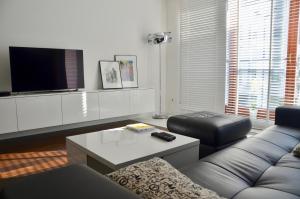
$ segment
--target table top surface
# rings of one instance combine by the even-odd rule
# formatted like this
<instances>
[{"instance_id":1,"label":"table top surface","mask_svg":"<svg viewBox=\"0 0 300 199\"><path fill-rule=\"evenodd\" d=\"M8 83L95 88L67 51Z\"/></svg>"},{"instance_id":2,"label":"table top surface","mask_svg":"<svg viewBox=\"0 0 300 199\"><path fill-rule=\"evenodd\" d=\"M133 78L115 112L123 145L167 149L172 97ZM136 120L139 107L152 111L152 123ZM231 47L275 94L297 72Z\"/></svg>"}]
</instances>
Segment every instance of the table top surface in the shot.
<instances>
[{"instance_id":1,"label":"table top surface","mask_svg":"<svg viewBox=\"0 0 300 199\"><path fill-rule=\"evenodd\" d=\"M165 141L151 136L151 132L161 132L161 130L156 129L144 132L136 132L126 129L124 126L123 128L119 128L84 134L73 136L67 137L67 142L71 144L88 155L101 162L111 167L120 167L148 157L163 156L174 153L189 148L196 146L199 146L200 140L168 132L169 133L176 136L176 139L170 142Z\"/></svg>"}]
</instances>

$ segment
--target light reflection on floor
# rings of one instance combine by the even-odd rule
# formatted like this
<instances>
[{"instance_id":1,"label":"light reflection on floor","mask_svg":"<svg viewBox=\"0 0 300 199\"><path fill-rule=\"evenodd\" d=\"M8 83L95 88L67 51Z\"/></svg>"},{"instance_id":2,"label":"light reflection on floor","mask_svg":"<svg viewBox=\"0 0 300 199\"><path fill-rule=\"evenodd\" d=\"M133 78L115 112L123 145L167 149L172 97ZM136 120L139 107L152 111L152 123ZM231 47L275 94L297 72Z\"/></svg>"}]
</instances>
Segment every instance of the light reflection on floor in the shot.
<instances>
[{"instance_id":1,"label":"light reflection on floor","mask_svg":"<svg viewBox=\"0 0 300 199\"><path fill-rule=\"evenodd\" d=\"M68 163L67 154L65 150L59 150L55 151L32 152L22 153L18 153L0 154L0 179L6 179L16 177L24 176L38 173L42 172L56 168L66 166Z\"/></svg>"}]
</instances>

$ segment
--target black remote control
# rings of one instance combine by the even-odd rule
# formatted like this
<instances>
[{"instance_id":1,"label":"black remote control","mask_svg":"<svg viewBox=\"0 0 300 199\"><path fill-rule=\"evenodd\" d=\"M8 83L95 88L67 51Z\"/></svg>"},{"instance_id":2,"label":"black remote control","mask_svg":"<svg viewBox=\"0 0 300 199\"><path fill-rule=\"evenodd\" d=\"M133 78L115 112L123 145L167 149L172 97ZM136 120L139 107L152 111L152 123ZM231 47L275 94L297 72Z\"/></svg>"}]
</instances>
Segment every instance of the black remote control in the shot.
<instances>
[{"instance_id":1,"label":"black remote control","mask_svg":"<svg viewBox=\"0 0 300 199\"><path fill-rule=\"evenodd\" d=\"M161 133L157 132L153 132L152 134L151 132L151 136L156 137L160 139L164 140L168 142L172 141L176 139L176 136L170 134L165 132L159 132Z\"/></svg>"}]
</instances>

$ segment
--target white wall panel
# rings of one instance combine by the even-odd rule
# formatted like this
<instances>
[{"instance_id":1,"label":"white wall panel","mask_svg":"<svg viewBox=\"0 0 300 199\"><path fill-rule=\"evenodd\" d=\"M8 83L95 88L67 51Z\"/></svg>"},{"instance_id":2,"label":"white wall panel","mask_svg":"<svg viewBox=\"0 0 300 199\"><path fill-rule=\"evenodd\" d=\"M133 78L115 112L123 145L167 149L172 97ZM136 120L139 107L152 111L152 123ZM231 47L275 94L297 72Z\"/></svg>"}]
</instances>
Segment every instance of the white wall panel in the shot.
<instances>
[{"instance_id":1,"label":"white wall panel","mask_svg":"<svg viewBox=\"0 0 300 199\"><path fill-rule=\"evenodd\" d=\"M100 119L104 119L109 118L130 115L130 109L131 111L130 104L130 91L104 91L99 93L100 114Z\"/></svg>"},{"instance_id":2,"label":"white wall panel","mask_svg":"<svg viewBox=\"0 0 300 199\"><path fill-rule=\"evenodd\" d=\"M16 105L14 98L3 98L1 99L0 100L0 134L5 133L14 132L18 130L17 125Z\"/></svg>"},{"instance_id":3,"label":"white wall panel","mask_svg":"<svg viewBox=\"0 0 300 199\"><path fill-rule=\"evenodd\" d=\"M148 113L154 112L155 106L155 94L154 89L148 89L142 90L132 90L131 93L131 114L135 114Z\"/></svg>"},{"instance_id":4,"label":"white wall panel","mask_svg":"<svg viewBox=\"0 0 300 199\"><path fill-rule=\"evenodd\" d=\"M96 120L100 119L99 118L99 108L98 97L98 93L91 93L81 92L83 93L79 93L62 95L62 104L63 120L63 124L68 124L82 122Z\"/></svg>"},{"instance_id":5,"label":"white wall panel","mask_svg":"<svg viewBox=\"0 0 300 199\"><path fill-rule=\"evenodd\" d=\"M48 127L53 126L62 125L62 120L61 99L61 95L45 95L43 96L36 96L24 97L16 98L17 105L18 125L20 131Z\"/></svg>"}]
</instances>

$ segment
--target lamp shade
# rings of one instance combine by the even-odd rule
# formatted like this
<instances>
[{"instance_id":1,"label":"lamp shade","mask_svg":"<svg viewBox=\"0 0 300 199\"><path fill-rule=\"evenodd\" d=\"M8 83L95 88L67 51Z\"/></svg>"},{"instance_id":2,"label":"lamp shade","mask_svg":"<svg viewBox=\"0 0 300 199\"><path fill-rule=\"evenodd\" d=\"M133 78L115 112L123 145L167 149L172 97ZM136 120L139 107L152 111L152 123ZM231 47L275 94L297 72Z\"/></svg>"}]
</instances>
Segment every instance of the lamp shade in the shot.
<instances>
[{"instance_id":1,"label":"lamp shade","mask_svg":"<svg viewBox=\"0 0 300 199\"><path fill-rule=\"evenodd\" d=\"M172 41L171 32L158 32L160 33L149 34L148 37L148 43L152 45L160 44L165 43L170 43Z\"/></svg>"}]
</instances>

